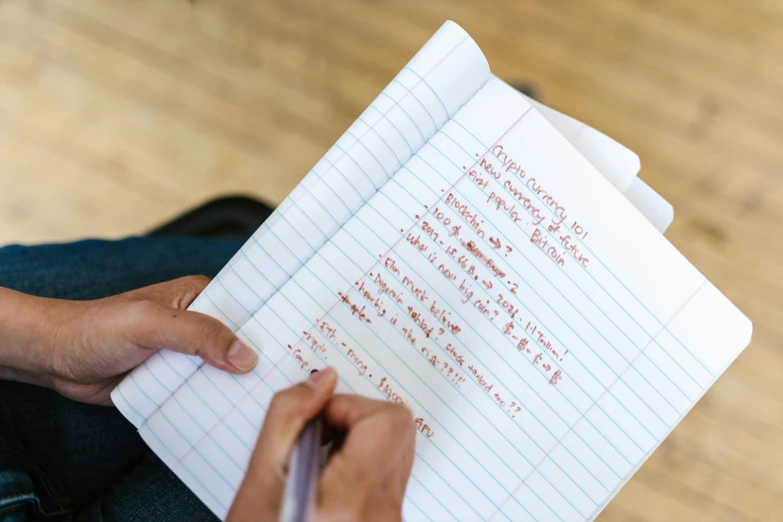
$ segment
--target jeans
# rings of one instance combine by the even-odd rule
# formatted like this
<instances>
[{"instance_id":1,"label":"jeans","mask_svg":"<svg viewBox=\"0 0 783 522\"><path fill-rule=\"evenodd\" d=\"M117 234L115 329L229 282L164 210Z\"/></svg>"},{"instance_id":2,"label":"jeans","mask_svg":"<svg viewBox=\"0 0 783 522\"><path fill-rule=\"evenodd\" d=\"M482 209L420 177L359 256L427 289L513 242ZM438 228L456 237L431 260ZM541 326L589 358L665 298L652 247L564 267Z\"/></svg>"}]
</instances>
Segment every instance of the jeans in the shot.
<instances>
[{"instance_id":1,"label":"jeans","mask_svg":"<svg viewBox=\"0 0 783 522\"><path fill-rule=\"evenodd\" d=\"M0 522L63 521L214 521L215 517L146 446L133 427L116 409L73 402L50 390L23 384L0 381ZM241 246L242 241L225 239L132 238L119 241L84 241L68 244L27 247L15 246L0 248L0 285L33 295L70 299L95 299L192 274L214 276Z\"/></svg>"}]
</instances>

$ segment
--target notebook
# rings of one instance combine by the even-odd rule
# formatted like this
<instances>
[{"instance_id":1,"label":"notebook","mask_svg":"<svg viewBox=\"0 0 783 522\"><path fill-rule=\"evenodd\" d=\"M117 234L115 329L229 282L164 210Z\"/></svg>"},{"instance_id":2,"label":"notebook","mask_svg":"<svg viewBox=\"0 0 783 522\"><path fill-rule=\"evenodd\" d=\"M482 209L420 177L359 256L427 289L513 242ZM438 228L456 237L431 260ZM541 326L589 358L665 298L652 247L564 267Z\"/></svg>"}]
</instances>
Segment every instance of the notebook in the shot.
<instances>
[{"instance_id":1,"label":"notebook","mask_svg":"<svg viewBox=\"0 0 783 522\"><path fill-rule=\"evenodd\" d=\"M592 521L750 341L752 323L662 236L673 216L670 205L638 178L639 157L600 132L527 98L494 76L479 46L456 24L447 21L337 141L190 307L220 319L260 355L257 369L244 377L223 373L192 357L163 351L129 374L112 393L113 402L136 427L149 446L217 516L224 519L243 477L272 394L306 378L310 371L332 365L341 376L337 390L404 404L412 410L417 428L416 456L403 507L404 520Z\"/></svg>"}]
</instances>

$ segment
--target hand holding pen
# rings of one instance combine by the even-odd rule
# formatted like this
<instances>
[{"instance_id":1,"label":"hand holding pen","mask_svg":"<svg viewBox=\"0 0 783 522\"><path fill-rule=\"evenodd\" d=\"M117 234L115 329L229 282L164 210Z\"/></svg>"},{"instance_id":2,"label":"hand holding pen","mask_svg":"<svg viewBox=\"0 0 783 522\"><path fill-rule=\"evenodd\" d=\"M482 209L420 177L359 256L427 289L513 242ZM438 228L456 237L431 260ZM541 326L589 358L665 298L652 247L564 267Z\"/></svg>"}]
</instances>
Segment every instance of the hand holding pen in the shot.
<instances>
[{"instance_id":1,"label":"hand holding pen","mask_svg":"<svg viewBox=\"0 0 783 522\"><path fill-rule=\"evenodd\" d=\"M305 427L320 414L326 430L337 434L342 443L334 449L317 481L312 516L316 521L400 521L402 504L413 461L415 430L411 413L406 408L384 401L377 401L354 395L333 395L337 382L337 373L331 368L311 375L308 380L278 393L271 403L245 478L227 518L228 522L279 521L289 472L290 458Z\"/></svg>"}]
</instances>

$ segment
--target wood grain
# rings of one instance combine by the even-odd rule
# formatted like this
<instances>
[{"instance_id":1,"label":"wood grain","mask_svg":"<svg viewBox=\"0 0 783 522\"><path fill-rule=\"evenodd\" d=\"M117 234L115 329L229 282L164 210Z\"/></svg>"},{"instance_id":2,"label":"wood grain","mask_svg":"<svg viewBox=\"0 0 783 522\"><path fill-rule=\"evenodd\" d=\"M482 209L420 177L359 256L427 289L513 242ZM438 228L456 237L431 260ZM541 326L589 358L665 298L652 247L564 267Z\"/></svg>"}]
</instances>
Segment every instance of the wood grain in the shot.
<instances>
[{"instance_id":1,"label":"wood grain","mask_svg":"<svg viewBox=\"0 0 783 522\"><path fill-rule=\"evenodd\" d=\"M115 237L141 233L173 215L218 194L247 193L278 204L321 155L445 19L454 19L469 31L483 48L496 74L510 82L534 84L541 100L610 134L639 153L643 167L641 177L674 204L676 220L666 236L755 322L754 342L601 515L601 521L780 521L783 505L783 146L783 3L759 0L498 0L256 0L138 0L133 2L92 0L6 0L0 3L0 244L67 240L86 236Z\"/></svg>"}]
</instances>

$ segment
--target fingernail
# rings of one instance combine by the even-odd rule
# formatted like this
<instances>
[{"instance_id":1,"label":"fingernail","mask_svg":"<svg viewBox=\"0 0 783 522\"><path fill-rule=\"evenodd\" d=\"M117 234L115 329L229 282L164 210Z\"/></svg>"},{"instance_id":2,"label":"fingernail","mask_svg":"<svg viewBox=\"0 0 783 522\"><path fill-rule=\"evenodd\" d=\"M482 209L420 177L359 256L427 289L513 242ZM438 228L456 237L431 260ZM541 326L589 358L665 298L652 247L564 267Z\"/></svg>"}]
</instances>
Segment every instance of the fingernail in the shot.
<instances>
[{"instance_id":1,"label":"fingernail","mask_svg":"<svg viewBox=\"0 0 783 522\"><path fill-rule=\"evenodd\" d=\"M240 341L236 340L231 346L227 354L227 359L230 364L241 371L248 371L255 367L258 361L258 356L255 351Z\"/></svg>"},{"instance_id":2,"label":"fingernail","mask_svg":"<svg viewBox=\"0 0 783 522\"><path fill-rule=\"evenodd\" d=\"M321 371L315 370L310 374L307 381L312 387L317 388L322 386L329 381L332 374L334 370L330 368L327 368Z\"/></svg>"}]
</instances>

